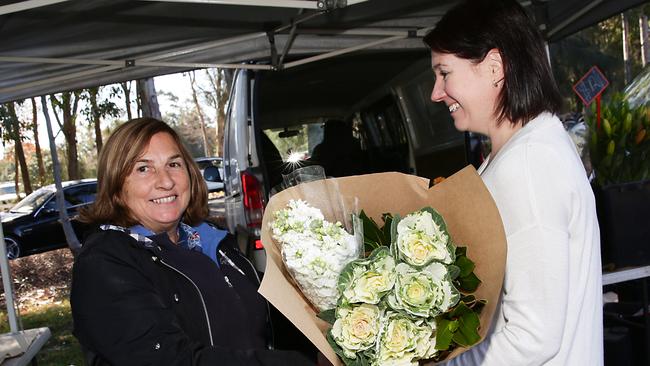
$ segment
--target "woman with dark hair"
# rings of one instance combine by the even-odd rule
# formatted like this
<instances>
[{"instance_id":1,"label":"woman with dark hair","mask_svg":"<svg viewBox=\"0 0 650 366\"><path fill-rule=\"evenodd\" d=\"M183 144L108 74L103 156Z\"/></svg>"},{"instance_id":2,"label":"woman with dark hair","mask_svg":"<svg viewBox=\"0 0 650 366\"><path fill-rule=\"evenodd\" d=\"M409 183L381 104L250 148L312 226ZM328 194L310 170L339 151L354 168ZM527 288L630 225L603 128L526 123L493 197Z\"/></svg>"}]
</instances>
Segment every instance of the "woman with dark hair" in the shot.
<instances>
[{"instance_id":1,"label":"woman with dark hair","mask_svg":"<svg viewBox=\"0 0 650 366\"><path fill-rule=\"evenodd\" d=\"M560 97L549 65L541 35L537 31L535 23L515 0L466 0L450 10L423 40L432 49L432 65L436 78L431 100L447 104L457 129L488 135L492 144L492 152L478 170L500 210L507 238L507 262L502 295L491 329L483 342L448 363L456 365L603 365L602 297L599 234L593 194L576 149L557 116L560 108Z\"/></svg>"},{"instance_id":2,"label":"woman with dark hair","mask_svg":"<svg viewBox=\"0 0 650 366\"><path fill-rule=\"evenodd\" d=\"M206 187L198 168L173 129L163 122L152 118L142 118L126 122L115 130L102 149L98 165L98 191L95 203L81 214L81 220L96 225L99 229L87 237L81 252L74 261L71 302L75 334L83 348L88 365L299 365L313 364L297 353L269 350L268 306L256 291L258 286L255 270L239 253L233 237L203 222L208 213Z\"/></svg>"}]
</instances>

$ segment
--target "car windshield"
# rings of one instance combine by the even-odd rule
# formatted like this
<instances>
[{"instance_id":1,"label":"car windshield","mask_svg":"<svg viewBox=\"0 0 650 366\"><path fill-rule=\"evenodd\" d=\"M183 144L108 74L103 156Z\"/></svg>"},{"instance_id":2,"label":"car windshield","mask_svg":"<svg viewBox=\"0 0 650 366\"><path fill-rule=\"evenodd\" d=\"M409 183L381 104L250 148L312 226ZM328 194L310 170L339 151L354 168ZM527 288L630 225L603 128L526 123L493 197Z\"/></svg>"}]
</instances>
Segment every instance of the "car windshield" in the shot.
<instances>
[{"instance_id":1,"label":"car windshield","mask_svg":"<svg viewBox=\"0 0 650 366\"><path fill-rule=\"evenodd\" d=\"M46 201L54 191L53 189L49 188L42 188L35 191L26 197L13 207L9 212L20 213L30 213L32 212Z\"/></svg>"}]
</instances>

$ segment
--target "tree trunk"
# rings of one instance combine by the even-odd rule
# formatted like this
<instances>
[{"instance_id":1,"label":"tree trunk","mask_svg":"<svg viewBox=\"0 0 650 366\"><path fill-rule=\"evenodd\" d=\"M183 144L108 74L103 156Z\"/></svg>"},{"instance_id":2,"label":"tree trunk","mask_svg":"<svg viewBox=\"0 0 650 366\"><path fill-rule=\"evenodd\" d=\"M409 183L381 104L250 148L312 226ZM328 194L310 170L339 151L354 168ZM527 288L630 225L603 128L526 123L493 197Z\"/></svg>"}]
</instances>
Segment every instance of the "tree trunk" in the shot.
<instances>
[{"instance_id":1,"label":"tree trunk","mask_svg":"<svg viewBox=\"0 0 650 366\"><path fill-rule=\"evenodd\" d=\"M15 175L19 174L18 164L19 165L23 183L23 188L26 195L30 194L32 191L31 183L28 169L22 145L22 141L19 120L16 113L14 103L9 103L8 106L12 122L11 129L11 135L14 141L15 147L15 151L17 162Z\"/></svg>"},{"instance_id":2,"label":"tree trunk","mask_svg":"<svg viewBox=\"0 0 650 366\"><path fill-rule=\"evenodd\" d=\"M216 112L216 156L222 156L223 152L223 146L224 136L222 136L224 129L226 117L226 112L225 108L229 98L230 88L234 74L232 69L213 69L215 73L212 73L208 70L206 70L210 82L214 91L215 98L213 102Z\"/></svg>"},{"instance_id":3,"label":"tree trunk","mask_svg":"<svg viewBox=\"0 0 650 366\"><path fill-rule=\"evenodd\" d=\"M35 99L31 97L31 101L33 113L33 117L32 124L35 146L35 152L37 159L39 178L39 183L41 186L44 185L46 180L45 175L45 169L41 150L40 145L38 131L38 123L37 119L38 113Z\"/></svg>"},{"instance_id":4,"label":"tree trunk","mask_svg":"<svg viewBox=\"0 0 650 366\"><path fill-rule=\"evenodd\" d=\"M97 103L98 87L88 89L89 95L89 99L91 106L92 123L94 128L95 136L95 140L97 153L98 157L103 145L102 139L101 124L101 112L98 107Z\"/></svg>"},{"instance_id":5,"label":"tree trunk","mask_svg":"<svg viewBox=\"0 0 650 366\"><path fill-rule=\"evenodd\" d=\"M621 13L622 27L622 37L623 49L624 71L624 82L626 86L631 78L631 61L629 57L629 44L628 40L629 36L629 25L627 17L625 13Z\"/></svg>"},{"instance_id":6,"label":"tree trunk","mask_svg":"<svg viewBox=\"0 0 650 366\"><path fill-rule=\"evenodd\" d=\"M69 247L75 257L81 249L81 245L73 229L65 208L62 184L61 183L61 169L57 154L56 145L52 129L45 96L42 96L41 99L43 111L45 118L49 141L54 173L54 177L56 189L56 202L60 217L59 220L62 225L65 237Z\"/></svg>"},{"instance_id":7,"label":"tree trunk","mask_svg":"<svg viewBox=\"0 0 650 366\"><path fill-rule=\"evenodd\" d=\"M192 70L189 74L193 100L198 114L202 134L204 155L207 157L212 155L209 150L209 146L206 125L204 115L201 106L199 102L197 93L196 88L196 83L195 74Z\"/></svg>"},{"instance_id":8,"label":"tree trunk","mask_svg":"<svg viewBox=\"0 0 650 366\"><path fill-rule=\"evenodd\" d=\"M14 149L14 165L15 169L14 180L14 185L16 194L16 198L20 198L20 187L19 183L20 179L19 175L20 172L18 155L15 148Z\"/></svg>"},{"instance_id":9,"label":"tree trunk","mask_svg":"<svg viewBox=\"0 0 650 366\"><path fill-rule=\"evenodd\" d=\"M641 61L642 67L645 67L648 62L649 53L648 36L648 17L645 15L641 15L639 18L640 41L641 49Z\"/></svg>"},{"instance_id":10,"label":"tree trunk","mask_svg":"<svg viewBox=\"0 0 650 366\"><path fill-rule=\"evenodd\" d=\"M158 119L162 119L157 98L157 96L153 78L146 78L137 80L137 87L140 100L141 104L142 114L143 117L149 117Z\"/></svg>"},{"instance_id":11,"label":"tree trunk","mask_svg":"<svg viewBox=\"0 0 650 366\"><path fill-rule=\"evenodd\" d=\"M65 92L61 94L61 99L59 100L53 95L50 96L53 102L62 112L63 122L60 126L65 138L67 151L68 175L68 180L76 180L80 179L76 138L76 115L79 98L79 92Z\"/></svg>"},{"instance_id":12,"label":"tree trunk","mask_svg":"<svg viewBox=\"0 0 650 366\"><path fill-rule=\"evenodd\" d=\"M125 106L128 120L132 119L131 105L131 101L130 92L131 92L130 85L131 81L121 82L120 84L125 96Z\"/></svg>"}]
</instances>

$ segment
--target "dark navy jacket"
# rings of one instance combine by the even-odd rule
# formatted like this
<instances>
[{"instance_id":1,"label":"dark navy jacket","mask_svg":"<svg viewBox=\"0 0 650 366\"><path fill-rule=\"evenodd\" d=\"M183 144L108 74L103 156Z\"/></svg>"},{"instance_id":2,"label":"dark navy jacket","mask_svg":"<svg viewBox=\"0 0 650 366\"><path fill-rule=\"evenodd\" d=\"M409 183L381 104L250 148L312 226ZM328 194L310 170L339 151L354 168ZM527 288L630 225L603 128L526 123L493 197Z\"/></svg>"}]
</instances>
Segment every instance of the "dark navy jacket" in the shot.
<instances>
[{"instance_id":1,"label":"dark navy jacket","mask_svg":"<svg viewBox=\"0 0 650 366\"><path fill-rule=\"evenodd\" d=\"M74 264L71 302L75 334L85 351L89 365L304 365L312 363L297 353L288 351L270 351L266 346L266 305L256 292L255 270L237 251L234 237L228 235L221 243L216 258L220 266L216 266L213 260L199 252L183 249L171 243L165 234L147 238L132 232L108 229L95 232L88 237Z\"/></svg>"}]
</instances>

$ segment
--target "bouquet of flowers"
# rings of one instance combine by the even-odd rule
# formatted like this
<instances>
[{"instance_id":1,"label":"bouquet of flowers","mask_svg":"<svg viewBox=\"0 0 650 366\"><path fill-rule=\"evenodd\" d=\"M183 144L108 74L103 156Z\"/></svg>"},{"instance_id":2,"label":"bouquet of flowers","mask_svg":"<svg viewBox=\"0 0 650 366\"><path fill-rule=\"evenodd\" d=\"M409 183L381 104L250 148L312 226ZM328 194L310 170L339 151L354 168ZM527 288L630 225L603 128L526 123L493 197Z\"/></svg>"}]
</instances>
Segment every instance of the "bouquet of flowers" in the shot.
<instances>
[{"instance_id":1,"label":"bouquet of flowers","mask_svg":"<svg viewBox=\"0 0 650 366\"><path fill-rule=\"evenodd\" d=\"M360 247L356 237L345 230L340 222L332 223L326 220L321 211L302 200L290 200L286 208L276 211L271 226L274 239L280 244L283 261L288 271L297 283L302 292L311 303L321 311L335 307L338 298L337 285L338 278L345 265L359 257Z\"/></svg>"},{"instance_id":2,"label":"bouquet of flowers","mask_svg":"<svg viewBox=\"0 0 650 366\"><path fill-rule=\"evenodd\" d=\"M505 235L498 211L487 189L474 169L468 167L432 187L427 179L398 173L383 173L306 182L279 192L271 198L265 210L261 235L266 250L267 262L265 273L259 292L295 325L325 356L335 366L345 363L349 365L432 364L440 360L448 360L463 352L483 338L489 328L499 297L504 274L506 253ZM338 298L331 306L321 305L319 309L330 308L320 312L311 304L290 272L286 263L289 258L301 259L303 254L289 255L287 243L299 241L296 231L289 235L291 224L280 224L295 219L304 225L312 217L309 231L321 233L319 215L306 209L291 209L300 199L321 212L324 221L336 225L337 220L364 245L367 257L353 260L342 267L340 275L333 282ZM356 206L364 209L358 216L362 229L352 231L346 219L353 210L341 210L342 197L356 197ZM331 251L319 253L321 258L330 259ZM297 268L309 268L305 261L298 261ZM287 209L294 210L293 215L276 213ZM295 239L282 243L284 234ZM467 258L467 253L471 253L474 263ZM383 219L383 227L375 224ZM330 275L337 271L330 266ZM463 243L464 248L453 243Z\"/></svg>"},{"instance_id":3,"label":"bouquet of flowers","mask_svg":"<svg viewBox=\"0 0 650 366\"><path fill-rule=\"evenodd\" d=\"M391 232L378 228L374 222L362 213L367 232L375 235L366 235L366 246L375 248L368 258L355 260L348 264L339 277L338 288L341 295L336 308L320 313L321 317L333 325L327 336L330 344L346 365L417 365L419 360L430 359L440 360L445 358L455 346L471 346L479 340L479 314L485 302L475 300L472 295L461 298L460 289L466 292L473 292L480 282L473 272L474 264L466 257L464 248L455 248L442 217L434 208L426 207L401 219L398 215L383 215ZM390 248L381 244L390 242Z\"/></svg>"}]
</instances>

